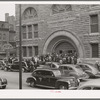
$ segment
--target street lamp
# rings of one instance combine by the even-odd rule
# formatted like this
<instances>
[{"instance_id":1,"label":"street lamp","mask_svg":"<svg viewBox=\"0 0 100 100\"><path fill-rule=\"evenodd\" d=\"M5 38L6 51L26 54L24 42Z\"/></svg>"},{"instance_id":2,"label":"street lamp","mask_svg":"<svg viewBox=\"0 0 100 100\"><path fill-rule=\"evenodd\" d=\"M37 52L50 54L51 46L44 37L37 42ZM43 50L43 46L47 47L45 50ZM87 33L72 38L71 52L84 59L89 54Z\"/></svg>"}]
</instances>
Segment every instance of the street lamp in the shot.
<instances>
[{"instance_id":1,"label":"street lamp","mask_svg":"<svg viewBox=\"0 0 100 100\"><path fill-rule=\"evenodd\" d=\"M19 4L19 67L20 65L19 70L19 89L22 89L22 42L21 29L21 4Z\"/></svg>"}]
</instances>

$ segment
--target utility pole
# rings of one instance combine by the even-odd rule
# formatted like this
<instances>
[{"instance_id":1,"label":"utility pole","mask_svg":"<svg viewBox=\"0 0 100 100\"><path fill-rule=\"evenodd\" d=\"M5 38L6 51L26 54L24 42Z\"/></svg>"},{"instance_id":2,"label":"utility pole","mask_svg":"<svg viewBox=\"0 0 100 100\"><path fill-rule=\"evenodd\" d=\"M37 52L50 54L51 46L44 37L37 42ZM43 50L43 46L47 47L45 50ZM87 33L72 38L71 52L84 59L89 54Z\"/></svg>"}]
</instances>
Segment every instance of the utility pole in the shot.
<instances>
[{"instance_id":1,"label":"utility pole","mask_svg":"<svg viewBox=\"0 0 100 100\"><path fill-rule=\"evenodd\" d=\"M21 28L21 4L19 4L19 67L20 65L19 70L19 89L22 89L22 41Z\"/></svg>"}]
</instances>

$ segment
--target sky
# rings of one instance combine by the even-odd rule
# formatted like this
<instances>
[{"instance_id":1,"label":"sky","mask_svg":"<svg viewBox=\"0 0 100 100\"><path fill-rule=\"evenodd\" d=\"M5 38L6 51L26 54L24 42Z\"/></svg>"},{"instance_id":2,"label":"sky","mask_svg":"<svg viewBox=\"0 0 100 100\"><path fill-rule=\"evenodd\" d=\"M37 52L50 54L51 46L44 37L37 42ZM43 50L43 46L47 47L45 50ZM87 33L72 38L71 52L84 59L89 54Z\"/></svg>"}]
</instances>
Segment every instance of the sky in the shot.
<instances>
[{"instance_id":1,"label":"sky","mask_svg":"<svg viewBox=\"0 0 100 100\"><path fill-rule=\"evenodd\" d=\"M0 3L0 21L5 21L5 13L9 13L9 17L10 16L14 15L15 17L15 4L14 3L10 4L9 3L9 2L5 4L3 3L4 4Z\"/></svg>"}]
</instances>

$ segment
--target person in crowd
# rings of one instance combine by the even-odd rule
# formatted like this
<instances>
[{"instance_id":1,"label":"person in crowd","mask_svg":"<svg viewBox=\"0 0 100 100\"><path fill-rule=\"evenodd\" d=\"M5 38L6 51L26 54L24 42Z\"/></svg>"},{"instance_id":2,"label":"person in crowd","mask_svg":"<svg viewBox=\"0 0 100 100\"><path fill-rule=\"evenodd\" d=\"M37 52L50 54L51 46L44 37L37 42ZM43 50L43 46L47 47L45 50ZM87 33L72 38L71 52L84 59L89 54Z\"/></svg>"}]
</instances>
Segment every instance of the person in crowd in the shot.
<instances>
[{"instance_id":1,"label":"person in crowd","mask_svg":"<svg viewBox=\"0 0 100 100\"><path fill-rule=\"evenodd\" d=\"M95 67L100 71L100 65L99 61L96 61L95 63Z\"/></svg>"}]
</instances>

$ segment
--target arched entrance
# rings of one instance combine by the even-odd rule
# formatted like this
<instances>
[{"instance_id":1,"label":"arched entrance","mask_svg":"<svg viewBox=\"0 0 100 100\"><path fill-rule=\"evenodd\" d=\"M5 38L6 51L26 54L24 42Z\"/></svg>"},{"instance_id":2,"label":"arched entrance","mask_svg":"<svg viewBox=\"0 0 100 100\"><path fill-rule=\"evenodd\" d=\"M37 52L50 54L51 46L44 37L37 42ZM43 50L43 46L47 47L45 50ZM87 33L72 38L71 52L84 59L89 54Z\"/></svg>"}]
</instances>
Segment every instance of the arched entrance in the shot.
<instances>
[{"instance_id":1,"label":"arched entrance","mask_svg":"<svg viewBox=\"0 0 100 100\"><path fill-rule=\"evenodd\" d=\"M55 52L58 53L65 52L63 53L73 52L77 52L77 53L79 57L83 58L84 52L82 51L84 51L80 42L77 37L73 34L66 31L58 31L54 33L46 40L43 50L43 54Z\"/></svg>"},{"instance_id":2,"label":"arched entrance","mask_svg":"<svg viewBox=\"0 0 100 100\"><path fill-rule=\"evenodd\" d=\"M56 52L57 54L64 53L65 54L77 52L77 48L74 46L76 45L74 45L67 40L63 39L60 40L56 42L58 43L55 43L55 45L53 45L52 52Z\"/></svg>"}]
</instances>

